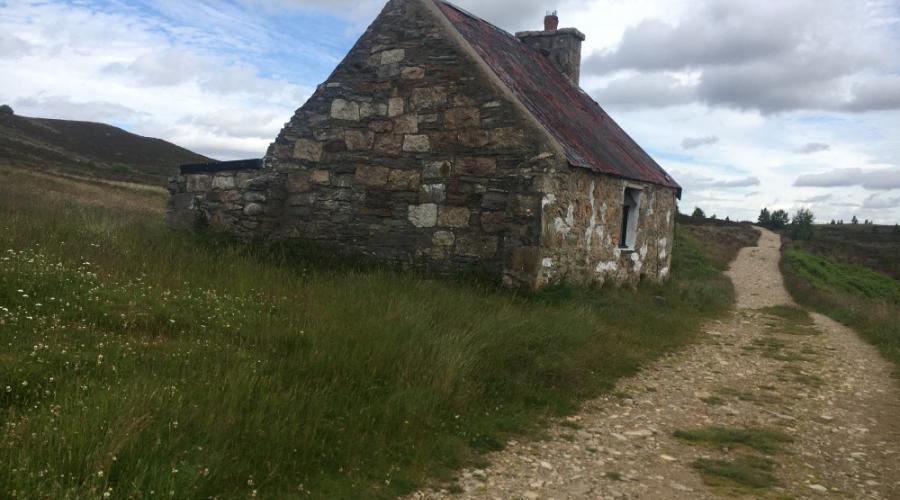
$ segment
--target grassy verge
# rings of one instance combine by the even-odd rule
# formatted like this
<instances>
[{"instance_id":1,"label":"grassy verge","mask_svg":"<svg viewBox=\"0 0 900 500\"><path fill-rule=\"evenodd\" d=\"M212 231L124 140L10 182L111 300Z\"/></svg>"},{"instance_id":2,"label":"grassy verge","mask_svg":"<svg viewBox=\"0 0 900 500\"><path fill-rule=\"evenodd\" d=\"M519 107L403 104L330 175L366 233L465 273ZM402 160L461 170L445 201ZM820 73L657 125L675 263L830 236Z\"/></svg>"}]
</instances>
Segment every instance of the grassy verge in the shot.
<instances>
[{"instance_id":1,"label":"grassy verge","mask_svg":"<svg viewBox=\"0 0 900 500\"><path fill-rule=\"evenodd\" d=\"M123 187L99 192L99 187L2 171L0 175L0 384L0 496L27 498L142 497L390 498L433 479L447 479L482 452L499 448L508 436L536 429L547 418L575 410L579 402L610 389L618 378L635 373L641 365L692 340L702 321L728 311L734 295L729 281L722 276L724 253L715 260L705 258L709 242L700 243L684 230L678 234L673 283L627 292L553 289L535 297L521 297L485 286L436 282L412 275L317 265L288 257L290 252L259 253L248 247L213 245L164 229L154 193L129 195Z\"/></svg>"},{"instance_id":2,"label":"grassy verge","mask_svg":"<svg viewBox=\"0 0 900 500\"><path fill-rule=\"evenodd\" d=\"M770 454L780 450L781 444L791 442L791 438L783 433L769 429L751 428L747 429L741 428L706 427L692 430L678 430L674 432L674 437L696 444L706 444L724 448L729 448L737 446L743 446L763 453Z\"/></svg>"},{"instance_id":3,"label":"grassy verge","mask_svg":"<svg viewBox=\"0 0 900 500\"><path fill-rule=\"evenodd\" d=\"M692 463L692 467L700 472L705 482L711 486L727 489L732 489L737 494L745 493L741 488L760 489L773 487L780 484L774 473L777 463L768 458L756 456L743 456L732 460L698 459Z\"/></svg>"},{"instance_id":4,"label":"grassy verge","mask_svg":"<svg viewBox=\"0 0 900 500\"><path fill-rule=\"evenodd\" d=\"M843 264L793 245L783 252L781 266L787 287L797 302L830 317L856 330L868 341L877 347L885 358L893 362L900 368L900 282L882 274L860 266Z\"/></svg>"},{"instance_id":5,"label":"grassy verge","mask_svg":"<svg viewBox=\"0 0 900 500\"><path fill-rule=\"evenodd\" d=\"M720 488L735 495L755 494L757 490L778 486L779 482L775 474L777 463L769 456L782 451L783 445L794 441L788 435L776 430L761 428L743 428L706 427L692 430L678 430L673 433L675 437L695 445L703 445L717 448L724 453L738 452L737 456L728 456L723 459L700 458L691 464L702 476L705 482L711 486Z\"/></svg>"}]
</instances>

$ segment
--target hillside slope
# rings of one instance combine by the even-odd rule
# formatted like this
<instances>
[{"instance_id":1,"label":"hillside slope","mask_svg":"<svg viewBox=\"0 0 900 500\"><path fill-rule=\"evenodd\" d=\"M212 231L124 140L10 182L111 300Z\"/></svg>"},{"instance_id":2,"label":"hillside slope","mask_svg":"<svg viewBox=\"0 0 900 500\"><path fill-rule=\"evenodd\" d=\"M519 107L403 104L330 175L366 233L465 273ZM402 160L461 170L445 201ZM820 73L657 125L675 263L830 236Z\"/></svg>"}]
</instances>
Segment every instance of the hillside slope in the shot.
<instances>
[{"instance_id":1,"label":"hillside slope","mask_svg":"<svg viewBox=\"0 0 900 500\"><path fill-rule=\"evenodd\" d=\"M820 225L815 227L814 236L811 241L795 243L798 247L837 262L862 266L887 275L896 280L900 280L900 232L889 226L842 224L838 225Z\"/></svg>"},{"instance_id":2,"label":"hillside slope","mask_svg":"<svg viewBox=\"0 0 900 500\"><path fill-rule=\"evenodd\" d=\"M501 448L510 439L539 433L548 418L577 409L584 400L611 391L616 381L651 361L697 339L702 322L727 314L734 297L731 283L721 272L731 257L705 254L721 240L700 241L680 229L673 257L673 280L664 287L646 283L638 290L593 290L558 287L534 296L516 295L473 280L450 282L380 269L288 245L237 245L170 231L161 220L167 195L152 190L58 178L0 166L0 423L0 463L17 467L0 466L0 498L141 497L152 491L165 491L177 498L271 498L390 499L432 482L452 479L460 466L483 463L483 452Z\"/></svg>"},{"instance_id":3,"label":"hillside slope","mask_svg":"<svg viewBox=\"0 0 900 500\"><path fill-rule=\"evenodd\" d=\"M69 174L162 185L167 177L176 173L180 164L212 161L210 159L160 139L139 136L115 127L101 123L35 118L13 115L0 115L0 164L48 170L55 170Z\"/></svg>"}]
</instances>

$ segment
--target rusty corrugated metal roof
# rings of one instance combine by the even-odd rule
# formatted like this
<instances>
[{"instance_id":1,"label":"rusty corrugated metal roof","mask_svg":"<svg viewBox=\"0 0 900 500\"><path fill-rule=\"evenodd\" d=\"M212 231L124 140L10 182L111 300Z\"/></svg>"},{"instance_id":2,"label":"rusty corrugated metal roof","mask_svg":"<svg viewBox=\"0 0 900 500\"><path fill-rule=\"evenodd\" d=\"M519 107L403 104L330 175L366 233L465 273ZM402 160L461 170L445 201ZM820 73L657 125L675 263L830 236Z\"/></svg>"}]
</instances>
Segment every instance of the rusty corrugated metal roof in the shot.
<instances>
[{"instance_id":1,"label":"rusty corrugated metal roof","mask_svg":"<svg viewBox=\"0 0 900 500\"><path fill-rule=\"evenodd\" d=\"M465 39L527 108L562 145L571 165L614 176L676 188L680 197L681 187L629 136L610 117L595 101L557 69L547 57L520 41L513 35L447 2L435 0L439 8Z\"/></svg>"}]
</instances>

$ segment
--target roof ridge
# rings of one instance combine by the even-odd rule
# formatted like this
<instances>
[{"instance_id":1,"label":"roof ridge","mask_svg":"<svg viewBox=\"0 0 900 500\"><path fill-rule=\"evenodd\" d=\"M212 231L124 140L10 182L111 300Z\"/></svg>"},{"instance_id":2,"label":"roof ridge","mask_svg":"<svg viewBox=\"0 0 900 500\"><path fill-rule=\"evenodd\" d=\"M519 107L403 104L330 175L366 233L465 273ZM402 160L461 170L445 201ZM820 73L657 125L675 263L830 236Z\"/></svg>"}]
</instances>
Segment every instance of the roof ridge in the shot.
<instances>
[{"instance_id":1,"label":"roof ridge","mask_svg":"<svg viewBox=\"0 0 900 500\"><path fill-rule=\"evenodd\" d=\"M499 27L444 0L426 0L439 9L462 39L486 64L488 70L538 124L561 147L569 165L623 178L675 188L680 198L681 187L668 174L609 114L589 93L568 78L540 51Z\"/></svg>"},{"instance_id":2,"label":"roof ridge","mask_svg":"<svg viewBox=\"0 0 900 500\"><path fill-rule=\"evenodd\" d=\"M464 9L453 3L443 0L433 0L437 3L441 3L477 21L485 24L518 43L520 47L526 50L531 51L545 57L539 50L523 42L513 33L506 30L487 20ZM588 94L578 85L573 82L570 82L573 88L577 89L583 93L592 100L594 99ZM561 71L551 63L549 67L556 71ZM599 103L594 102L599 108Z\"/></svg>"},{"instance_id":3,"label":"roof ridge","mask_svg":"<svg viewBox=\"0 0 900 500\"><path fill-rule=\"evenodd\" d=\"M461 13L478 21L486 24L505 35L518 41L518 38L514 34L507 31L493 23L464 9L453 3L443 0L434 0L435 2L444 4L460 12Z\"/></svg>"}]
</instances>

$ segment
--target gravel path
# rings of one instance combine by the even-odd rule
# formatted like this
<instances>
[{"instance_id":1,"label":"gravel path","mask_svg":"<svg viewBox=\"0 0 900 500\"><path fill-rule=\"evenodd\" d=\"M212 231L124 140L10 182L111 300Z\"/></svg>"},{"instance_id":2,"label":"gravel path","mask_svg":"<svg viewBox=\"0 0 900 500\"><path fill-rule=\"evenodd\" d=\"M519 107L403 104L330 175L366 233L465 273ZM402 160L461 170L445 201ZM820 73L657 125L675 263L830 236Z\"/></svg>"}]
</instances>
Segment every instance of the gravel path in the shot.
<instances>
[{"instance_id":1,"label":"gravel path","mask_svg":"<svg viewBox=\"0 0 900 500\"><path fill-rule=\"evenodd\" d=\"M463 492L419 491L411 499L596 499L605 498L692 499L742 496L756 498L853 498L900 499L900 389L890 376L891 367L853 332L823 316L813 315L815 326L800 329L760 308L793 303L785 290L778 267L780 239L774 234L765 230L757 248L744 248L728 272L738 290L738 307L728 319L707 324L701 342L669 356L619 384L614 394L586 403L581 413L553 427L544 441L511 442L504 451L489 455L490 468L464 471L458 485ZM748 455L746 450L693 445L672 436L675 431L707 427L762 428L780 431L794 440L770 455L778 484L765 489L732 488L707 482L692 465L697 459L730 460Z\"/></svg>"}]
</instances>

